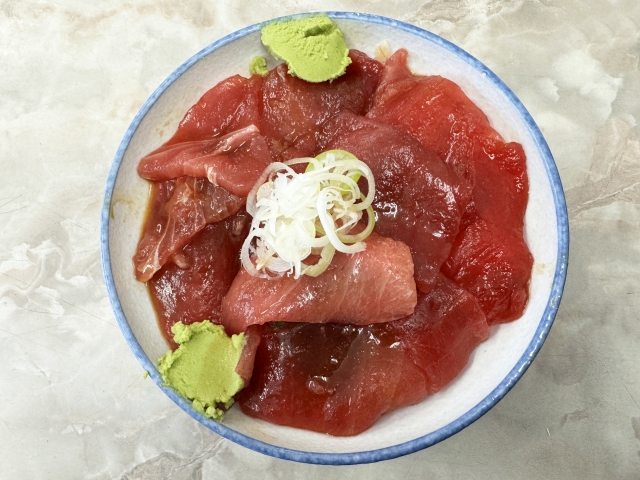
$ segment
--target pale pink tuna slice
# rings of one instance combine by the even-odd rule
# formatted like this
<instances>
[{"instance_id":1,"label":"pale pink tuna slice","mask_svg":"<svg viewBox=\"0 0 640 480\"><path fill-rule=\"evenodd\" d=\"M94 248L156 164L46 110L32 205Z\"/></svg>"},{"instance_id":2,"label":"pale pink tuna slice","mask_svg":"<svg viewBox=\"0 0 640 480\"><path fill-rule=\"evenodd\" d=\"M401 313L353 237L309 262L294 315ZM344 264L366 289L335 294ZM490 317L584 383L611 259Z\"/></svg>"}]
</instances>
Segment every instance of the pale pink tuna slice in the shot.
<instances>
[{"instance_id":1,"label":"pale pink tuna slice","mask_svg":"<svg viewBox=\"0 0 640 480\"><path fill-rule=\"evenodd\" d=\"M154 181L164 181L185 176L208 178L209 182L224 188L233 195L246 197L262 172L271 161L271 157L266 142L254 124L217 138L207 140L187 142L164 146L143 158L138 165L138 174L143 178Z\"/></svg>"},{"instance_id":2,"label":"pale pink tuna slice","mask_svg":"<svg viewBox=\"0 0 640 480\"><path fill-rule=\"evenodd\" d=\"M401 242L379 236L374 233L365 242L367 247L364 251L352 255L337 253L328 269L317 277L303 275L298 279L286 275L276 279L264 279L251 276L243 268L237 275L228 293L222 301L222 323L229 334L245 331L249 325L275 321L320 323L337 322L361 325L391 321L413 313L417 300L413 263L409 248Z\"/></svg>"}]
</instances>

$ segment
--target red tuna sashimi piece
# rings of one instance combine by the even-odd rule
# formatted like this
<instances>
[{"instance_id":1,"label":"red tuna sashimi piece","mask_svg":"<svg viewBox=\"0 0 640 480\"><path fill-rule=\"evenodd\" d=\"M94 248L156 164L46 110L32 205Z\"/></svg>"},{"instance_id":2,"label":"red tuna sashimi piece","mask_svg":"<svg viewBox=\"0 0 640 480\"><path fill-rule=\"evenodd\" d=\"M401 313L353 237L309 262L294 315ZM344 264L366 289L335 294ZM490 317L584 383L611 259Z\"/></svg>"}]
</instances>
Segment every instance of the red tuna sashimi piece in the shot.
<instances>
[{"instance_id":1,"label":"red tuna sashimi piece","mask_svg":"<svg viewBox=\"0 0 640 480\"><path fill-rule=\"evenodd\" d=\"M259 125L260 118L259 105L261 99L262 77L258 75L254 75L248 79L237 74L222 81L204 94L197 103L190 108L180 123L176 132L166 145L211 139L251 125Z\"/></svg>"},{"instance_id":2,"label":"red tuna sashimi piece","mask_svg":"<svg viewBox=\"0 0 640 480\"><path fill-rule=\"evenodd\" d=\"M398 50L385 64L380 84L374 97L374 106L367 115L400 127L410 133L426 146L433 149L447 164L478 187L472 195L478 215L483 219L521 227L528 197L528 184L525 155L522 146L516 142L505 143L500 136L490 125L486 116L464 93L459 86L449 80L436 76L415 76L407 67L407 50Z\"/></svg>"},{"instance_id":3,"label":"red tuna sashimi piece","mask_svg":"<svg viewBox=\"0 0 640 480\"><path fill-rule=\"evenodd\" d=\"M297 279L287 275L279 278L265 279L254 277L242 269L234 281L222 304L222 323L229 335L244 331L248 325L277 321L294 322L337 322L357 324L377 323L401 318L413 312L416 302L413 261L408 247L400 242L374 234L365 239L366 250L350 255L337 252L327 270L317 277L304 275Z\"/></svg>"},{"instance_id":4,"label":"red tuna sashimi piece","mask_svg":"<svg viewBox=\"0 0 640 480\"><path fill-rule=\"evenodd\" d=\"M461 372L475 348L490 335L484 315L473 296L440 275L434 289L427 295L419 294L417 307L410 317L387 323L363 326L331 324L269 324L262 326L262 339L258 348L252 380L249 386L239 393L238 400L244 413L274 423L336 435L355 435L369 428L380 416L397 408L416 403L441 389Z\"/></svg>"},{"instance_id":5,"label":"red tuna sashimi piece","mask_svg":"<svg viewBox=\"0 0 640 480\"><path fill-rule=\"evenodd\" d=\"M473 156L474 184L471 203L462 220L462 229L442 270L450 278L476 296L490 324L502 323L521 318L528 300L528 291L533 262L533 258L523 237L524 218L528 197L528 181L525 156L522 147L516 143L509 144L487 137L480 136L474 140Z\"/></svg>"},{"instance_id":6,"label":"red tuna sashimi piece","mask_svg":"<svg viewBox=\"0 0 640 480\"><path fill-rule=\"evenodd\" d=\"M502 323L515 320L521 317L528 301L528 291L533 262L533 258L523 237L524 218L528 199L528 180L524 150L519 143L506 143L489 135L478 135L473 140L471 157L474 181L471 204L462 219L462 230L442 271L461 286L476 296L490 324Z\"/></svg>"},{"instance_id":7,"label":"red tuna sashimi piece","mask_svg":"<svg viewBox=\"0 0 640 480\"><path fill-rule=\"evenodd\" d=\"M342 149L350 152L369 165L375 178L376 190L374 206L377 216L375 231L381 235L400 240L409 246L414 260L416 284L422 292L427 293L432 287L442 264L448 256L459 229L461 217L471 192L468 182L454 174L433 151L425 147L409 134L395 127L346 112L331 119L322 129L326 149Z\"/></svg>"},{"instance_id":8,"label":"red tuna sashimi piece","mask_svg":"<svg viewBox=\"0 0 640 480\"><path fill-rule=\"evenodd\" d=\"M518 142L506 143L490 125L486 116L464 93L455 83L440 77L422 77L413 75L407 67L407 51L399 50L386 62L379 87L374 98L374 105L367 115L397 125L412 134L425 145L435 150L458 173L471 181L473 185L472 199L462 220L463 228L483 220L471 230L463 230L444 272L473 294L479 295L479 301L490 323L497 323L512 320L521 316L527 301L532 258L523 237L524 216L528 199L528 181L524 150ZM489 246L493 248L490 261L482 270L483 278L473 278L464 266L475 265L476 260L465 255L479 255L482 249ZM498 243L491 245L484 239L495 239ZM497 292L491 292L491 285L500 286ZM529 264L527 273L522 269Z\"/></svg>"},{"instance_id":9,"label":"red tuna sashimi piece","mask_svg":"<svg viewBox=\"0 0 640 480\"><path fill-rule=\"evenodd\" d=\"M438 76L417 76L412 74L407 65L407 51L401 48L386 61L379 86L374 97L373 106L367 115L371 118L377 118L402 128L412 134L426 146L433 149L439 156L459 174L469 178L471 174L470 159L473 145L471 135L484 134L500 138L498 134L492 129L486 116L464 93L456 83Z\"/></svg>"},{"instance_id":10,"label":"red tuna sashimi piece","mask_svg":"<svg viewBox=\"0 0 640 480\"><path fill-rule=\"evenodd\" d=\"M172 340L171 327L180 320L185 324L206 320L219 324L222 298L227 292L240 267L239 256L240 248L247 234L250 223L250 216L243 210L235 215L207 226L180 252L180 259L178 263L174 262L167 263L148 283L150 295L157 314L162 333L172 347L176 347Z\"/></svg>"},{"instance_id":11,"label":"red tuna sashimi piece","mask_svg":"<svg viewBox=\"0 0 640 480\"><path fill-rule=\"evenodd\" d=\"M475 139L472 158L474 167L473 208L469 210L466 220L470 222L477 217L503 229L508 229L522 236L526 208L528 200L528 177L526 167L526 158L522 146L517 143L506 143L484 136L480 136Z\"/></svg>"},{"instance_id":12,"label":"red tuna sashimi piece","mask_svg":"<svg viewBox=\"0 0 640 480\"><path fill-rule=\"evenodd\" d=\"M291 323L280 327L276 324L261 325L262 337L256 353L252 379L249 386L239 392L236 398L244 414L277 424L341 436L355 435L365 430L389 409L404 373L411 373L412 385L424 393L424 388L416 367L407 359L401 349L391 347L395 339L383 330L365 326L342 325L334 323L322 324Z\"/></svg>"},{"instance_id":13,"label":"red tuna sashimi piece","mask_svg":"<svg viewBox=\"0 0 640 480\"><path fill-rule=\"evenodd\" d=\"M416 76L407 68L407 51L401 48L386 61L379 86L374 97L373 106L366 116L378 119L400 127L410 133L426 146L432 149L460 175L469 178L472 174L470 163L473 145L473 137L480 134L500 139L499 135L490 125L486 116L464 93L458 85L447 79L437 76Z\"/></svg>"},{"instance_id":14,"label":"red tuna sashimi piece","mask_svg":"<svg viewBox=\"0 0 640 480\"><path fill-rule=\"evenodd\" d=\"M437 279L434 289L428 294L421 297L413 315L408 318L387 324L385 328L403 342L403 347L413 362L421 371L425 380L425 387L427 394L436 393L453 380L465 366L470 355L480 343L488 338L490 334L486 319L476 298L451 280L440 274Z\"/></svg>"},{"instance_id":15,"label":"red tuna sashimi piece","mask_svg":"<svg viewBox=\"0 0 640 480\"><path fill-rule=\"evenodd\" d=\"M356 50L351 50L349 54L352 62L346 69L346 73L331 82L311 83L288 74L286 65L282 64L270 71L264 80L262 94L263 106L260 130L267 138L274 158L278 160L314 156L320 153L317 145L316 136L322 124L340 111L347 110L359 114L364 114L370 106L371 99L377 85L382 66L379 62Z\"/></svg>"},{"instance_id":16,"label":"red tuna sashimi piece","mask_svg":"<svg viewBox=\"0 0 640 480\"><path fill-rule=\"evenodd\" d=\"M521 234L493 226L483 220L478 220L464 230L454 244L451 255L442 268L442 272L476 297L490 324L502 323L514 320L522 316L528 300L528 290L533 262L533 258Z\"/></svg>"},{"instance_id":17,"label":"red tuna sashimi piece","mask_svg":"<svg viewBox=\"0 0 640 480\"><path fill-rule=\"evenodd\" d=\"M208 224L220 221L237 212L245 202L244 198L232 195L225 190L210 183L206 178L182 177L176 180L152 184L150 198L150 210L144 227L142 236L133 259L136 278L143 282L148 280L173 256L178 252L200 231Z\"/></svg>"},{"instance_id":18,"label":"red tuna sashimi piece","mask_svg":"<svg viewBox=\"0 0 640 480\"><path fill-rule=\"evenodd\" d=\"M434 150L455 171L471 181L475 188L472 196L476 212L472 208L469 212L478 214L480 218L511 227L522 227L528 196L528 183L524 150L520 144L514 142L506 143L490 125L486 116L464 93L459 86L449 80L436 76L415 76L407 67L407 50L399 50L386 61L379 87L374 97L374 105L367 115L397 126L412 134L424 145Z\"/></svg>"},{"instance_id":19,"label":"red tuna sashimi piece","mask_svg":"<svg viewBox=\"0 0 640 480\"><path fill-rule=\"evenodd\" d=\"M138 173L142 178L154 181L164 181L185 176L208 178L211 183L221 186L234 195L246 197L260 175L271 161L267 145L257 128L252 125L214 139L164 146L141 159L137 169Z\"/></svg>"}]
</instances>

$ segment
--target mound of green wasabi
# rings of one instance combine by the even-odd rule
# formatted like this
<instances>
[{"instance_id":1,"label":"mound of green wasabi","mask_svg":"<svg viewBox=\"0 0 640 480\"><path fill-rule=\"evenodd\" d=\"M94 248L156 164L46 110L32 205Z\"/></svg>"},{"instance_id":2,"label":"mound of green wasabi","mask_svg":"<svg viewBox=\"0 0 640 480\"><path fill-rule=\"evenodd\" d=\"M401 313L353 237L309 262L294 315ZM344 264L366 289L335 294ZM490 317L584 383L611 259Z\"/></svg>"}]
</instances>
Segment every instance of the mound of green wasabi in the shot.
<instances>
[{"instance_id":1,"label":"mound of green wasabi","mask_svg":"<svg viewBox=\"0 0 640 480\"><path fill-rule=\"evenodd\" d=\"M270 23L261 29L261 41L271 54L277 59L283 60L287 63L290 74L310 82L320 82L334 79L345 73L346 67L352 62L348 55L349 51L342 33L335 22L325 14L320 14L287 21Z\"/></svg>"},{"instance_id":2,"label":"mound of green wasabi","mask_svg":"<svg viewBox=\"0 0 640 480\"><path fill-rule=\"evenodd\" d=\"M198 411L208 417L219 421L223 419L224 413L233 403L233 396L244 387L244 381L235 371L245 343L244 333L228 337L222 326L213 324L209 320L186 325L180 322L171 327L175 342L179 344L179 348L174 351L170 351L160 358L158 369L165 384L171 387L184 397L192 401L193 407Z\"/></svg>"}]
</instances>

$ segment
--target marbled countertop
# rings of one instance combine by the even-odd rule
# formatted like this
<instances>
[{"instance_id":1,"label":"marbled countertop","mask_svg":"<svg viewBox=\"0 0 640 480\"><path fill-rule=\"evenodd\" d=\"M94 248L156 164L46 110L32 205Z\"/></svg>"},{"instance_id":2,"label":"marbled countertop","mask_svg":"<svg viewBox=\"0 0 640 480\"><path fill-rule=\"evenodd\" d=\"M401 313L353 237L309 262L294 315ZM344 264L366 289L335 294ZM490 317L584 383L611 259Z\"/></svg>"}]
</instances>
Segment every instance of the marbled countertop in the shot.
<instances>
[{"instance_id":1,"label":"marbled countertop","mask_svg":"<svg viewBox=\"0 0 640 480\"><path fill-rule=\"evenodd\" d=\"M394 17L428 29L461 46L496 72L522 100L544 133L557 162L566 191L571 227L570 267L562 305L548 339L534 363L513 390L485 416L455 436L427 450L378 464L347 467L311 466L269 458L224 440L189 418L148 379L126 345L107 300L100 263L99 218L105 180L120 139L138 109L159 83L183 61L225 33L276 16L319 9L319 3L306 0L264 0L258 5L248 0L157 0L88 2L80 0L0 0L0 404L0 479L306 478L397 478L640 479L640 133L637 122L640 117L640 4L635 0L368 0L327 0L322 9L362 11Z\"/></svg>"}]
</instances>

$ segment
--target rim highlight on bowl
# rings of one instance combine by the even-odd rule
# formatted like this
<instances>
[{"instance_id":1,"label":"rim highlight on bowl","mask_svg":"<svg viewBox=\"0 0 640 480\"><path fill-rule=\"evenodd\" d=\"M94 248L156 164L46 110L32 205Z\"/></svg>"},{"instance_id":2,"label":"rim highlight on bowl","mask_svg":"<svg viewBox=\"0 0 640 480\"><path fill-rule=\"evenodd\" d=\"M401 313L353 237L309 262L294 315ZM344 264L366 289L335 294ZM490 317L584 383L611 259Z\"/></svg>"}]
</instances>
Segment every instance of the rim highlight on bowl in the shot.
<instances>
[{"instance_id":1,"label":"rim highlight on bowl","mask_svg":"<svg viewBox=\"0 0 640 480\"><path fill-rule=\"evenodd\" d=\"M547 225L552 227L554 238L546 243L556 245L556 251L548 253L555 259L555 268L548 270L548 285L544 286L544 296L536 305L537 315L529 330L518 335L527 337L512 367L501 378L499 382L453 419L425 434L409 439L391 440L392 445L368 447L353 451L353 446L345 453L336 451L305 451L271 443L265 440L274 437L265 433L262 441L222 423L208 419L196 412L188 401L163 385L155 364L140 343L148 341L146 336L135 330L127 319L123 306L143 302L140 290L130 298L121 299L127 293L124 288L117 289L118 278L125 262L130 260L133 252L121 252L121 246L112 244L124 228L111 223L118 201L116 192L118 179L125 156L139 135L154 135L138 131L145 117L180 77L210 55L237 42L245 41L252 35L257 35L263 24L255 24L232 33L216 41L190 58L172 73L152 94L131 122L116 153L107 181L101 217L101 234L100 238L103 270L109 298L119 325L127 342L135 356L157 385L177 404L193 418L225 438L258 452L279 458L308 463L342 465L374 462L393 458L415 452L435 444L458 432L478 419L499 401L523 375L540 349L549 332L560 304L568 263L569 232L566 206L561 181L551 153L539 129L523 105L508 87L482 63L458 47L438 36L415 26L385 17L349 12L322 12L348 27L345 33L348 45L351 37L359 40L358 32L378 28L383 34L416 40L422 47L431 45L434 51L442 51L442 58L452 58L453 66L443 63L444 76L458 68L469 69L466 75L482 77L494 96L516 115L528 142L525 147L529 161L530 153L538 159L537 174L529 165L530 173L548 181L540 189L547 199L542 202L547 208ZM535 226L538 219L536 207L527 208L526 227L527 241L536 243L541 227ZM474 96L465 91L484 111L486 106L481 95ZM482 351L477 357L484 359L490 364L491 352ZM137 243L139 231L134 228L128 241ZM500 333L511 334L517 327L501 327ZM242 424L242 413L234 414L234 420ZM283 432L295 431L286 427L277 427ZM155 317L145 319L155 327ZM500 127L508 129L508 117ZM244 422L257 423L262 422L250 418ZM292 15L284 18L295 18L303 15ZM489 116L493 123L498 117ZM407 46L399 43L394 48ZM390 426L388 421L381 430ZM128 271L133 276L132 265ZM531 181L531 189L537 188ZM496 331L492 330L492 337L496 336ZM177 124L181 117L172 121ZM386 38L379 38L380 43Z\"/></svg>"}]
</instances>

